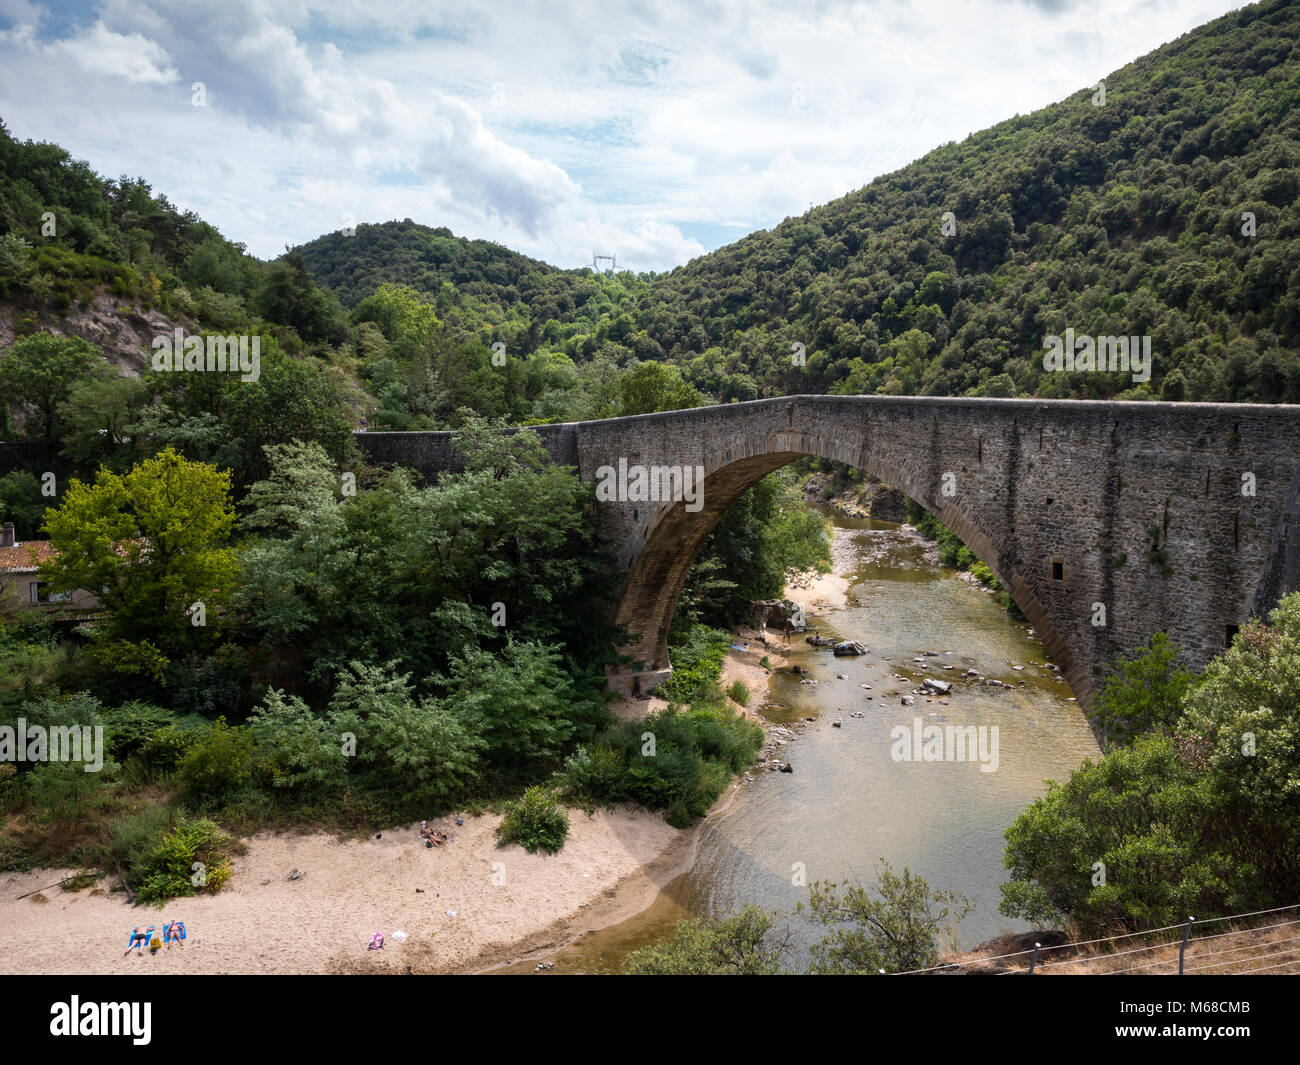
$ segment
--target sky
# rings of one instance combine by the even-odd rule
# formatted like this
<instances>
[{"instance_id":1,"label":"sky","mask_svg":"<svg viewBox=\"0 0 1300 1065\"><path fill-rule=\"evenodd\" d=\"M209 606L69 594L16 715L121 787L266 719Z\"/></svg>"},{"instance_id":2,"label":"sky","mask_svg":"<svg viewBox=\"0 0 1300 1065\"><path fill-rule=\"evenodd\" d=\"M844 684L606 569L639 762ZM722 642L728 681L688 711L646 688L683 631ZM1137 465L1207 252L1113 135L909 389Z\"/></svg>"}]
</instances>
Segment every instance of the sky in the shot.
<instances>
[{"instance_id":1,"label":"sky","mask_svg":"<svg viewBox=\"0 0 1300 1065\"><path fill-rule=\"evenodd\" d=\"M0 116L16 138L54 141L107 176L138 176L263 259L349 224L407 218L501 244L564 268L590 265L594 254L616 256L619 268L662 271L845 194L949 141L1089 89L1099 77L1241 4L1218 0L818 0L799 4L674 0L380 0L110 0L88 3L0 0Z\"/></svg>"}]
</instances>

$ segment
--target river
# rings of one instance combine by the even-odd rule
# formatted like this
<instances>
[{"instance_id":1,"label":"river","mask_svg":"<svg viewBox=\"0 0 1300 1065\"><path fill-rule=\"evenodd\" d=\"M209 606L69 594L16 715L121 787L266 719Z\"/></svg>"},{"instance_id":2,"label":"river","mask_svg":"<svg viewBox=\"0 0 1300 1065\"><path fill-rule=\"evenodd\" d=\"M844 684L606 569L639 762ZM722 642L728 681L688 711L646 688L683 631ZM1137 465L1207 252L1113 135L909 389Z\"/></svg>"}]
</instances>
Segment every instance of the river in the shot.
<instances>
[{"instance_id":1,"label":"river","mask_svg":"<svg viewBox=\"0 0 1300 1065\"><path fill-rule=\"evenodd\" d=\"M934 889L960 891L975 904L957 929L960 948L1026 925L998 914L1005 828L1053 780L1063 780L1085 759L1099 756L1097 744L1068 687L1051 669L1044 649L1025 622L1015 620L984 589L925 559L925 547L892 523L849 518L827 512L836 525L837 572L852 579L846 608L808 619L822 633L867 644L868 655L843 658L792 640L790 662L807 668L815 686L786 669L774 673L761 714L775 725L815 719L775 755L791 763L793 773L760 772L702 827L694 866L667 886L648 910L620 924L590 933L550 956L556 972L619 972L626 951L665 938L682 917L732 914L748 902L788 914L808 891L796 881L859 879L872 885L878 858L922 875ZM910 734L917 718L924 725L976 726L985 730L984 761L901 761L897 727ZM797 968L824 929L796 916L781 922L793 935ZM901 702L927 676L953 683L949 697L913 695L913 706ZM968 669L1011 687L990 687L963 673ZM992 768L993 726L997 726L996 769ZM503 971L532 972L534 961Z\"/></svg>"}]
</instances>

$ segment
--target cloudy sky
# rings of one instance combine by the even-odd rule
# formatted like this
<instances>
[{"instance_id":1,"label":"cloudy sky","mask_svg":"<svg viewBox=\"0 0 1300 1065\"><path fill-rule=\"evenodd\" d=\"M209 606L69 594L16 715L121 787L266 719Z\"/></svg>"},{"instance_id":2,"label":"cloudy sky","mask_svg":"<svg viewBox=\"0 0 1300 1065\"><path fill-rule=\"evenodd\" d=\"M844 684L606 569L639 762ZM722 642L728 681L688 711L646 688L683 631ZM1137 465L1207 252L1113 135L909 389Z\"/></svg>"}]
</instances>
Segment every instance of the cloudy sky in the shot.
<instances>
[{"instance_id":1,"label":"cloudy sky","mask_svg":"<svg viewBox=\"0 0 1300 1065\"><path fill-rule=\"evenodd\" d=\"M138 175L263 258L354 221L405 218L496 241L560 266L589 265L593 252L617 255L620 267L661 271L856 188L948 141L1061 99L1138 56L1239 5L1228 0L825 0L791 5L742 0L377 0L108 0L102 3L0 0L0 115L14 136L57 142L107 175Z\"/></svg>"}]
</instances>

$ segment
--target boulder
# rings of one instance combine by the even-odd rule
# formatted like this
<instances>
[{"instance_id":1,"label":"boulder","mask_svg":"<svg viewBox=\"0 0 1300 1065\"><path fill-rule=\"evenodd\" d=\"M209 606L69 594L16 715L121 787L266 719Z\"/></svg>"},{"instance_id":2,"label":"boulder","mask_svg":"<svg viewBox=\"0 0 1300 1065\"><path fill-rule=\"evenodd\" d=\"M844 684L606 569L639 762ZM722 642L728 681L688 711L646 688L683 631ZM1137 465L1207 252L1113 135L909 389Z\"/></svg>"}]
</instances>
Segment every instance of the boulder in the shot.
<instances>
[{"instance_id":1,"label":"boulder","mask_svg":"<svg viewBox=\"0 0 1300 1065\"><path fill-rule=\"evenodd\" d=\"M792 632L803 632L807 628L804 607L791 600L772 600L755 601L752 605L754 613L754 625L758 628L770 627L777 630L783 630L788 623Z\"/></svg>"},{"instance_id":2,"label":"boulder","mask_svg":"<svg viewBox=\"0 0 1300 1065\"><path fill-rule=\"evenodd\" d=\"M866 654L869 649L858 641L848 640L835 645L833 653L837 656L853 656Z\"/></svg>"},{"instance_id":3,"label":"boulder","mask_svg":"<svg viewBox=\"0 0 1300 1065\"><path fill-rule=\"evenodd\" d=\"M922 682L922 687L933 694L946 695L950 692L952 687L951 683L932 678L925 678Z\"/></svg>"},{"instance_id":4,"label":"boulder","mask_svg":"<svg viewBox=\"0 0 1300 1065\"><path fill-rule=\"evenodd\" d=\"M868 498L868 492L864 490L863 495L866 500L870 517L891 522L903 523L907 521L905 502L903 492L884 484L871 485L872 490Z\"/></svg>"}]
</instances>

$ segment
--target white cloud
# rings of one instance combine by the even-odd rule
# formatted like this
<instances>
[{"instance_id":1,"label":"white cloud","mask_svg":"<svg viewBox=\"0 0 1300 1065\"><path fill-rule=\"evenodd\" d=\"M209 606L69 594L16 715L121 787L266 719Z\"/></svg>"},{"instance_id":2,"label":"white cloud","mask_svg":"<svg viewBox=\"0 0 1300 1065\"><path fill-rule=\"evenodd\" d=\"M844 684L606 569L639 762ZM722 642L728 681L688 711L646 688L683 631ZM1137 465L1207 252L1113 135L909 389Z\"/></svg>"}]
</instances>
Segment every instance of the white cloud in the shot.
<instances>
[{"instance_id":1,"label":"white cloud","mask_svg":"<svg viewBox=\"0 0 1300 1065\"><path fill-rule=\"evenodd\" d=\"M690 227L763 229L865 183L947 141L1083 90L1100 76L1234 6L1229 0L981 0L971 3L828 0L795 10L774 0L729 3L721 0L569 0L559 3L464 0L451 13L419 0L374 4L348 0L194 0L180 8L162 0L105 0L94 25L55 41L15 30L0 38L0 113L16 134L57 141L104 172L139 174L264 257L344 224L404 217L502 243L565 267L589 263L593 249L635 269L668 269L705 250ZM49 25L29 0L0 0L16 26ZM205 83L208 107L190 106L192 81Z\"/></svg>"},{"instance_id":2,"label":"white cloud","mask_svg":"<svg viewBox=\"0 0 1300 1065\"><path fill-rule=\"evenodd\" d=\"M70 59L88 74L122 78L129 82L143 84L166 84L178 80L179 76L166 51L155 42L138 33L121 34L110 31L101 19L84 33L54 43L44 50L46 55L56 62L62 58Z\"/></svg>"}]
</instances>

